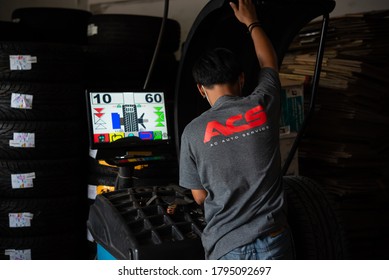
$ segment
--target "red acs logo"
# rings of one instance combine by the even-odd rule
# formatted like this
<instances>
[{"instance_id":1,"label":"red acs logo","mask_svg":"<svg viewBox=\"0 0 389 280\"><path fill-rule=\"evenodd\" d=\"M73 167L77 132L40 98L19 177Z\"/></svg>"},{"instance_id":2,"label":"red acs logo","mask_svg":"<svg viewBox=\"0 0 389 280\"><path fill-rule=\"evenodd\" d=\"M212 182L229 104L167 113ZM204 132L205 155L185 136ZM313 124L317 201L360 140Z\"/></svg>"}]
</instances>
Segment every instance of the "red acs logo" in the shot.
<instances>
[{"instance_id":1,"label":"red acs logo","mask_svg":"<svg viewBox=\"0 0 389 280\"><path fill-rule=\"evenodd\" d=\"M225 125L217 121L212 121L208 123L206 129L204 137L204 143L209 142L213 137L221 135L228 136L232 135L232 134L244 131L263 125L267 120L266 114L261 105L259 105L249 110L244 114L239 114L231 117L227 119ZM244 119L244 123L240 122ZM237 122L242 124L236 124Z\"/></svg>"}]
</instances>

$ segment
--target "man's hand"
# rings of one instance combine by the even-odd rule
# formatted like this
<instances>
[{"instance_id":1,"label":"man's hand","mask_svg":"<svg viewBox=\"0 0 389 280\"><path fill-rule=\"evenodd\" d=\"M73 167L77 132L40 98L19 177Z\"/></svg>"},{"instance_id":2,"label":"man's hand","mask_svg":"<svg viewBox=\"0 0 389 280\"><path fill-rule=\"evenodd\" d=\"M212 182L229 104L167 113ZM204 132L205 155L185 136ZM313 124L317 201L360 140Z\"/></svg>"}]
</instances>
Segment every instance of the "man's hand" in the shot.
<instances>
[{"instance_id":1,"label":"man's hand","mask_svg":"<svg viewBox=\"0 0 389 280\"><path fill-rule=\"evenodd\" d=\"M255 6L252 0L239 0L238 6L230 1L231 8L232 8L237 19L248 27L250 27L249 31L251 34L255 48L255 51L261 68L267 67L272 68L278 72L277 56L271 42L264 31L261 27L257 17ZM257 24L251 25L254 23L259 23Z\"/></svg>"},{"instance_id":2,"label":"man's hand","mask_svg":"<svg viewBox=\"0 0 389 280\"><path fill-rule=\"evenodd\" d=\"M255 7L252 0L239 0L239 4L238 7L235 3L231 2L230 1L230 6L231 6L237 19L242 23L248 26L253 23L258 21L257 15L256 12Z\"/></svg>"}]
</instances>

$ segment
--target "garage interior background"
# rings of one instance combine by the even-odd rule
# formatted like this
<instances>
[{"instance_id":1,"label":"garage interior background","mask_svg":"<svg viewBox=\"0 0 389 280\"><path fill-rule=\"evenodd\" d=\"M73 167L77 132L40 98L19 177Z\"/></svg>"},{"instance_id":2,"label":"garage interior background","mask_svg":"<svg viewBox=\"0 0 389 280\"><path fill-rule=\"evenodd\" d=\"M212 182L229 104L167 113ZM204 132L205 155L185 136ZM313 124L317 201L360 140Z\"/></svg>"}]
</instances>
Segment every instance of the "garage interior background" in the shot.
<instances>
[{"instance_id":1,"label":"garage interior background","mask_svg":"<svg viewBox=\"0 0 389 280\"><path fill-rule=\"evenodd\" d=\"M0 14L0 20L11 20L12 11L17 8L26 7L56 7L82 9L91 11L93 13L124 13L155 16L162 16L163 8L163 0L0 0L1 5ZM178 21L181 26L181 38L185 39L188 32L195 18L208 1L206 0L187 1L179 0L170 0L169 17ZM384 0L373 0L369 1L355 0L337 0L335 9L330 16L338 16L350 13L366 12L367 11L387 9L389 4Z\"/></svg>"},{"instance_id":2,"label":"garage interior background","mask_svg":"<svg viewBox=\"0 0 389 280\"><path fill-rule=\"evenodd\" d=\"M383 159L385 164L372 164L368 166L369 170L377 167L382 170L378 176L372 175L370 179L363 176L356 176L354 169L349 177L335 176L347 172L347 164L326 165L326 160L322 160L320 152L325 153L330 149L331 142L324 143L326 150L317 143L303 143L304 147L299 151L302 158L302 169L300 173L309 177L315 177L329 189L339 210L340 217L344 220L346 236L348 240L349 252L347 258L356 259L389 259L389 231L388 218L389 214L388 185L388 175L389 171L387 157ZM18 8L29 7L55 7L87 10L95 14L130 14L154 16L162 17L163 5L163 0L141 0L115 1L81 0L77 1L65 0L0 0L0 20L7 21L11 20L12 11ZM169 17L179 22L181 29L181 43L183 43L197 15L208 1L202 0L193 1L171 0L170 4ZM330 19L353 13L362 13L372 11L381 11L389 9L388 1L382 0L364 1L360 0L337 0L335 10L330 14ZM388 112L382 114L382 121L378 122L382 130L382 134L376 137L386 137L382 140L388 140ZM309 169L309 163L322 164L323 172L335 175L327 177L322 174L316 174ZM289 63L295 53L291 49L290 56L286 56L285 63ZM388 58L378 66L388 70ZM388 26L386 21L381 34L385 34L388 38ZM361 156L362 160L375 160L375 156ZM179 61L180 55L180 49L174 54ZM353 156L344 149L335 153L344 153ZM320 133L311 130L312 135L318 137ZM383 104L388 105L388 96L385 96ZM383 148L383 154L388 155L387 146ZM336 170L336 166L346 166L345 169ZM383 40L383 47L388 46L388 41ZM346 137L341 134L333 137ZM361 127L366 124L363 120ZM361 128L360 134L365 133ZM367 167L362 165L361 170ZM368 94L374 95L374 91ZM355 174L355 178L349 178ZM310 158L309 154L315 155ZM362 80L363 83L369 80Z\"/></svg>"}]
</instances>

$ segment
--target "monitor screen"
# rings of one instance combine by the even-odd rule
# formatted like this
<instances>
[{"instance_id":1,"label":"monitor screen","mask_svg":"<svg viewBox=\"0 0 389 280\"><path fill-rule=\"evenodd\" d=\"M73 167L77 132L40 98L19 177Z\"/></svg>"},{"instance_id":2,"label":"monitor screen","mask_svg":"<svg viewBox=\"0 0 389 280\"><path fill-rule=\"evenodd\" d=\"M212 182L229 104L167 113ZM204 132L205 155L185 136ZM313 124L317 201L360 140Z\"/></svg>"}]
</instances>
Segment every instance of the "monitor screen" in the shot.
<instances>
[{"instance_id":1,"label":"monitor screen","mask_svg":"<svg viewBox=\"0 0 389 280\"><path fill-rule=\"evenodd\" d=\"M91 148L94 149L103 148L132 146L168 143L169 137L166 114L166 108L164 92L160 91L112 91L87 91L87 106Z\"/></svg>"}]
</instances>

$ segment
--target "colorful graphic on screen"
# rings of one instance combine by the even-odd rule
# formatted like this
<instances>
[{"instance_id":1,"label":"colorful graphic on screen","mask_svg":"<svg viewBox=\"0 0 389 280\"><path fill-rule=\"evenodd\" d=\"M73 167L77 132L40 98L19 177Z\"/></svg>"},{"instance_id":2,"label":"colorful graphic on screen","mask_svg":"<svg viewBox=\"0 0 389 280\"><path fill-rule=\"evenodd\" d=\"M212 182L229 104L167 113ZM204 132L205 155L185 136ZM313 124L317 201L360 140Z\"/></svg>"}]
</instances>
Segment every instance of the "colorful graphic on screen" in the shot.
<instances>
[{"instance_id":1,"label":"colorful graphic on screen","mask_svg":"<svg viewBox=\"0 0 389 280\"><path fill-rule=\"evenodd\" d=\"M142 140L150 141L151 140L169 140L166 119L166 112L164 96L164 92L90 92L90 110L92 122L93 143L109 143L127 137L138 137Z\"/></svg>"}]
</instances>

